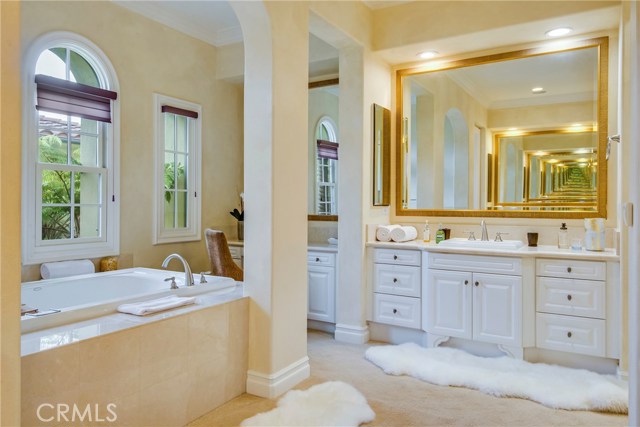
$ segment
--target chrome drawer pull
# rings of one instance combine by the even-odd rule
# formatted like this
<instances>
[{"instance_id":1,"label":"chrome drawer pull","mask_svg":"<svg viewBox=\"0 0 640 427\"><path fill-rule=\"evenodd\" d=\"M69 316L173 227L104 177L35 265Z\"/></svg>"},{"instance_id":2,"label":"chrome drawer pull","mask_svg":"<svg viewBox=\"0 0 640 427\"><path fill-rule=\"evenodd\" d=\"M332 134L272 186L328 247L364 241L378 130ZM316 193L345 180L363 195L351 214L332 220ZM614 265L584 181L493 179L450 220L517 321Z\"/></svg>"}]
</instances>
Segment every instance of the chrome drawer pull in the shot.
<instances>
[{"instance_id":1,"label":"chrome drawer pull","mask_svg":"<svg viewBox=\"0 0 640 427\"><path fill-rule=\"evenodd\" d=\"M570 302L572 300L572 296L573 295L569 294L568 293L567 298Z\"/></svg>"},{"instance_id":2,"label":"chrome drawer pull","mask_svg":"<svg viewBox=\"0 0 640 427\"><path fill-rule=\"evenodd\" d=\"M316 257L316 262L319 262L320 260L320 258Z\"/></svg>"},{"instance_id":3,"label":"chrome drawer pull","mask_svg":"<svg viewBox=\"0 0 640 427\"><path fill-rule=\"evenodd\" d=\"M572 272L572 268L570 267L568 267L567 270L568 273L571 273Z\"/></svg>"},{"instance_id":4,"label":"chrome drawer pull","mask_svg":"<svg viewBox=\"0 0 640 427\"><path fill-rule=\"evenodd\" d=\"M572 336L572 332L568 332L567 335L568 338L571 338Z\"/></svg>"},{"instance_id":5,"label":"chrome drawer pull","mask_svg":"<svg viewBox=\"0 0 640 427\"><path fill-rule=\"evenodd\" d=\"M393 278L393 283L397 283L398 279L397 278Z\"/></svg>"},{"instance_id":6,"label":"chrome drawer pull","mask_svg":"<svg viewBox=\"0 0 640 427\"><path fill-rule=\"evenodd\" d=\"M397 254L396 256L395 254L393 257L394 260L397 260L398 258Z\"/></svg>"},{"instance_id":7,"label":"chrome drawer pull","mask_svg":"<svg viewBox=\"0 0 640 427\"><path fill-rule=\"evenodd\" d=\"M395 314L399 311L398 310L394 308L393 311L394 315Z\"/></svg>"},{"instance_id":8,"label":"chrome drawer pull","mask_svg":"<svg viewBox=\"0 0 640 427\"><path fill-rule=\"evenodd\" d=\"M477 280L475 283L476 288L477 287L479 286L479 282Z\"/></svg>"},{"instance_id":9,"label":"chrome drawer pull","mask_svg":"<svg viewBox=\"0 0 640 427\"><path fill-rule=\"evenodd\" d=\"M468 282L470 281L466 280L464 281L464 285L468 285Z\"/></svg>"}]
</instances>

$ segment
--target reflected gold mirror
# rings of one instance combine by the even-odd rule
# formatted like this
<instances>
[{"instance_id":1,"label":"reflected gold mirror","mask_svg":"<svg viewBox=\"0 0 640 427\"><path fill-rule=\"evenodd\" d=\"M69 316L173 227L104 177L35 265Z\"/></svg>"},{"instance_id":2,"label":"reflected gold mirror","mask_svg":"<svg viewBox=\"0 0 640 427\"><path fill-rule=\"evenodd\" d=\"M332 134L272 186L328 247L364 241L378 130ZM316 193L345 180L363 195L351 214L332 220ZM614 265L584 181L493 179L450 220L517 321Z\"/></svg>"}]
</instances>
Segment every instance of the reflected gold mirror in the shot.
<instances>
[{"instance_id":1,"label":"reflected gold mirror","mask_svg":"<svg viewBox=\"0 0 640 427\"><path fill-rule=\"evenodd\" d=\"M390 157L391 153L390 146L390 110L376 104L373 107L373 206L388 206L390 203L390 165L391 161Z\"/></svg>"},{"instance_id":2,"label":"reflected gold mirror","mask_svg":"<svg viewBox=\"0 0 640 427\"><path fill-rule=\"evenodd\" d=\"M449 62L430 62L423 66L397 70L396 159L396 214L402 216L471 216L573 218L606 217L607 164L606 160L607 126L608 37L564 43L562 48L541 47Z\"/></svg>"}]
</instances>

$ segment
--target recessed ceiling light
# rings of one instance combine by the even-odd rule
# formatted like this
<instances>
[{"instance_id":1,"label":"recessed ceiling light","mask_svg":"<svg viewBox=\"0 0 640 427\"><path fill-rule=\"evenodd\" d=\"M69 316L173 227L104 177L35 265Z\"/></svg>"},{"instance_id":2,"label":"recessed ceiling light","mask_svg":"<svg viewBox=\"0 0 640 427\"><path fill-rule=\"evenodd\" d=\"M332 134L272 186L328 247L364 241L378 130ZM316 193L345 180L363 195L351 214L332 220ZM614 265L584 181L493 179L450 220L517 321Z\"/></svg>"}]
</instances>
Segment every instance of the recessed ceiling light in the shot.
<instances>
[{"instance_id":1,"label":"recessed ceiling light","mask_svg":"<svg viewBox=\"0 0 640 427\"><path fill-rule=\"evenodd\" d=\"M557 28L550 30L545 33L548 37L558 37L563 36L570 33L572 30L572 28L566 27L560 27L562 28Z\"/></svg>"},{"instance_id":2,"label":"recessed ceiling light","mask_svg":"<svg viewBox=\"0 0 640 427\"><path fill-rule=\"evenodd\" d=\"M438 54L438 52L434 50L430 50L428 51L420 52L417 56L421 58L422 59L430 59L436 57Z\"/></svg>"},{"instance_id":3,"label":"recessed ceiling light","mask_svg":"<svg viewBox=\"0 0 640 427\"><path fill-rule=\"evenodd\" d=\"M535 87L531 89L531 92L534 94L541 94L546 93L546 90L542 87Z\"/></svg>"},{"instance_id":4,"label":"recessed ceiling light","mask_svg":"<svg viewBox=\"0 0 640 427\"><path fill-rule=\"evenodd\" d=\"M514 127L511 128L508 128L508 131L515 131L518 129Z\"/></svg>"},{"instance_id":5,"label":"recessed ceiling light","mask_svg":"<svg viewBox=\"0 0 640 427\"><path fill-rule=\"evenodd\" d=\"M570 126L575 127L580 127L583 125L579 123L574 123Z\"/></svg>"}]
</instances>

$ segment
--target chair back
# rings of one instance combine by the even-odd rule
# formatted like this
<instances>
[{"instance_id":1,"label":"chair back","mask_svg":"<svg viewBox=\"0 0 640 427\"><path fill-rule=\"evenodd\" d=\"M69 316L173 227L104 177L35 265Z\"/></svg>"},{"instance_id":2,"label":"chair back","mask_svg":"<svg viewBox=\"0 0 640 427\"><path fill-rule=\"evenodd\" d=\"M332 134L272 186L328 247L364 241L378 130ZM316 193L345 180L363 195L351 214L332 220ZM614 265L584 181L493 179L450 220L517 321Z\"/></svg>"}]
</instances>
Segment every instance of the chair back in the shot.
<instances>
[{"instance_id":1,"label":"chair back","mask_svg":"<svg viewBox=\"0 0 640 427\"><path fill-rule=\"evenodd\" d=\"M237 281L243 281L243 270L235 264L231 255L226 238L223 232L218 230L206 229L205 232L205 241L211 265L211 275L229 277Z\"/></svg>"}]
</instances>

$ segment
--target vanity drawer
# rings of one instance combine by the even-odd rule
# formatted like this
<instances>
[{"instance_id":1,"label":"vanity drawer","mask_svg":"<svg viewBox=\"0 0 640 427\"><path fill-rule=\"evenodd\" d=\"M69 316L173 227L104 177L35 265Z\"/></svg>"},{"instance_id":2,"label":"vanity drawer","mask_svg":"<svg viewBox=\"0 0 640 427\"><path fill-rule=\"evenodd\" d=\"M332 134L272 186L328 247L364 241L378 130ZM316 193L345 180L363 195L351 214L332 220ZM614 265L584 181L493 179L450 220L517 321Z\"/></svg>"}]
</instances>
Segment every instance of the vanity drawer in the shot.
<instances>
[{"instance_id":1,"label":"vanity drawer","mask_svg":"<svg viewBox=\"0 0 640 427\"><path fill-rule=\"evenodd\" d=\"M416 297L420 297L421 291L421 267L413 266L382 264L374 264L374 291L389 294Z\"/></svg>"},{"instance_id":2,"label":"vanity drawer","mask_svg":"<svg viewBox=\"0 0 640 427\"><path fill-rule=\"evenodd\" d=\"M537 311L547 313L562 314L605 319L605 283L600 281L579 280L544 277L537 277L537 293L536 297L537 307Z\"/></svg>"},{"instance_id":3,"label":"vanity drawer","mask_svg":"<svg viewBox=\"0 0 640 427\"><path fill-rule=\"evenodd\" d=\"M374 298L373 321L380 323L395 325L410 328L421 329L420 311L421 309L420 298L416 298L374 293Z\"/></svg>"},{"instance_id":4,"label":"vanity drawer","mask_svg":"<svg viewBox=\"0 0 640 427\"><path fill-rule=\"evenodd\" d=\"M238 259L242 258L243 254L243 247L237 246L229 246L229 248L232 258Z\"/></svg>"},{"instance_id":5,"label":"vanity drawer","mask_svg":"<svg viewBox=\"0 0 640 427\"><path fill-rule=\"evenodd\" d=\"M567 260L551 259L537 259L536 264L537 275L542 276L563 277L568 278L592 280L606 280L606 262L590 261Z\"/></svg>"},{"instance_id":6,"label":"vanity drawer","mask_svg":"<svg viewBox=\"0 0 640 427\"><path fill-rule=\"evenodd\" d=\"M308 251L308 265L316 265L335 266L335 253L320 252L316 252Z\"/></svg>"},{"instance_id":7,"label":"vanity drawer","mask_svg":"<svg viewBox=\"0 0 640 427\"><path fill-rule=\"evenodd\" d=\"M429 252L428 258L429 268L436 269L460 271L467 271L483 273L490 273L510 275L522 275L522 262L520 258L467 255Z\"/></svg>"},{"instance_id":8,"label":"vanity drawer","mask_svg":"<svg viewBox=\"0 0 640 427\"><path fill-rule=\"evenodd\" d=\"M605 320L584 318L568 316L538 313L536 319L536 346L540 348L570 352L605 357Z\"/></svg>"},{"instance_id":9,"label":"vanity drawer","mask_svg":"<svg viewBox=\"0 0 640 427\"><path fill-rule=\"evenodd\" d=\"M417 250L404 250L388 249L376 248L374 251L374 262L379 263L408 265L421 266L421 252Z\"/></svg>"}]
</instances>

